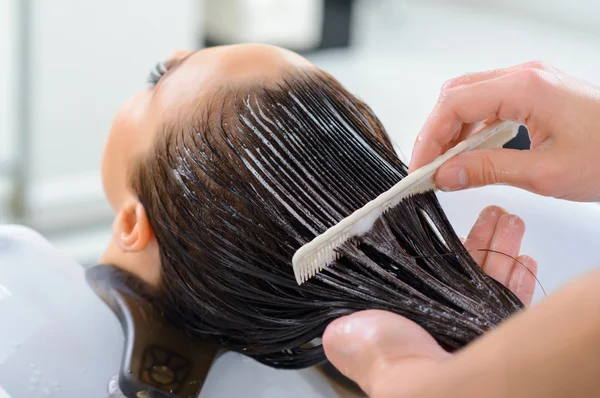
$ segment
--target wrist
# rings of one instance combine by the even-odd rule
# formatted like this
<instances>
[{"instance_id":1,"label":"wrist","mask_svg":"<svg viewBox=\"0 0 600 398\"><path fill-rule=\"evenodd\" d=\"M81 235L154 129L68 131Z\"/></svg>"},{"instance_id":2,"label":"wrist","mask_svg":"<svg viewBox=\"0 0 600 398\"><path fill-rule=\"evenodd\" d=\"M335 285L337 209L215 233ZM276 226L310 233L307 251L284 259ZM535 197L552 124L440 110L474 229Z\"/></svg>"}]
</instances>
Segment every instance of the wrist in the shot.
<instances>
[{"instance_id":1,"label":"wrist","mask_svg":"<svg viewBox=\"0 0 600 398\"><path fill-rule=\"evenodd\" d=\"M449 361L443 364L438 377L426 386L426 391L420 397L442 397L447 396L500 398L505 397L513 398L538 396L549 397L579 397L600 396L600 382L597 377L597 371L600 367L600 288L600 270L574 282L532 309L519 314L466 348Z\"/></svg>"}]
</instances>

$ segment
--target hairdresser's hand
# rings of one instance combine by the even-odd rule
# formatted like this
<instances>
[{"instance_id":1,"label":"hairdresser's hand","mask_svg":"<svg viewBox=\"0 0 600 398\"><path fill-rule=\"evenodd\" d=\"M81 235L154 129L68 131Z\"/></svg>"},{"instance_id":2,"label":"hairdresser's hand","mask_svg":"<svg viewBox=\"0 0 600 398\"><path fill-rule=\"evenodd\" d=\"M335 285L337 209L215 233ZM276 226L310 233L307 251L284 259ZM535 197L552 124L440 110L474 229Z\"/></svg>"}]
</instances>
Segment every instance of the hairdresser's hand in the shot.
<instances>
[{"instance_id":1,"label":"hairdresser's hand","mask_svg":"<svg viewBox=\"0 0 600 398\"><path fill-rule=\"evenodd\" d=\"M530 151L502 149L479 150L459 155L439 169L435 178L436 185L443 190L455 190L493 184L507 184L526 189L539 194L578 201L600 201L600 163L597 158L600 151L600 89L538 62L532 62L504 69L471 74L450 80L443 87L438 102L418 137L413 152L410 168L411 172L429 162L468 136L474 129L473 123L496 118L515 121L527 125L532 143Z\"/></svg>"},{"instance_id":2,"label":"hairdresser's hand","mask_svg":"<svg viewBox=\"0 0 600 398\"><path fill-rule=\"evenodd\" d=\"M329 325L323 337L323 343L327 357L341 372L358 383L370 396L376 398L392 396L402 396L401 391L408 393L410 386L417 386L436 371L438 364L451 357L426 331L415 323L403 317L388 312L372 310L360 312L338 319ZM464 243L476 261L491 276L508 287L528 306L531 302L535 285L534 275L537 271L537 263L532 258L518 255L525 228L523 221L519 218L498 207L492 206L483 210ZM511 258L504 255L476 250L478 249L492 249L512 256L529 268L530 272Z\"/></svg>"}]
</instances>

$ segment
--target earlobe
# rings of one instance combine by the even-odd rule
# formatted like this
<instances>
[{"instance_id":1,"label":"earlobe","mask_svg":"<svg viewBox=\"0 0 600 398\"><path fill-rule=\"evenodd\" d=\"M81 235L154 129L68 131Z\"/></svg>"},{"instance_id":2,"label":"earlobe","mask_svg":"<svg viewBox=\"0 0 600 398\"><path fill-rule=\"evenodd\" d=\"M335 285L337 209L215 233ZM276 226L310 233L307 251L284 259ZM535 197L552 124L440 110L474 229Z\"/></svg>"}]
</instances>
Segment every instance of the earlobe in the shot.
<instances>
[{"instance_id":1,"label":"earlobe","mask_svg":"<svg viewBox=\"0 0 600 398\"><path fill-rule=\"evenodd\" d=\"M152 230L143 205L137 201L132 201L123 207L118 213L113 224L113 237L119 248L125 252L137 252L142 251L147 248L153 236Z\"/></svg>"}]
</instances>

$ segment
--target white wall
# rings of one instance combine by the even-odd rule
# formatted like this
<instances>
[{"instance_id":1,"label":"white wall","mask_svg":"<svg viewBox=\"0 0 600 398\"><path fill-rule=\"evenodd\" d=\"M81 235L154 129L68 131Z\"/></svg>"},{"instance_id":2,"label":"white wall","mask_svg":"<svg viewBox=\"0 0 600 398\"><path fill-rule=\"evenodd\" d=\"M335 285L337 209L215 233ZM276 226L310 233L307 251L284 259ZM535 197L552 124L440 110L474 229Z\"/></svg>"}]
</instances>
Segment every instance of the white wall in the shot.
<instances>
[{"instance_id":1,"label":"white wall","mask_svg":"<svg viewBox=\"0 0 600 398\"><path fill-rule=\"evenodd\" d=\"M54 178L79 170L89 170L98 168L101 149L114 112L122 101L145 84L145 79L151 67L175 49L196 47L199 40L195 0L182 0L165 2L161 0L109 0L92 2L76 0L36 1L34 20L34 63L35 67L34 86L35 107L34 127L38 141L34 153L35 162L34 173L37 178ZM52 152L47 148L55 148L57 152Z\"/></svg>"},{"instance_id":2,"label":"white wall","mask_svg":"<svg viewBox=\"0 0 600 398\"><path fill-rule=\"evenodd\" d=\"M432 2L447 5L464 5L478 8L488 11L502 13L506 15L515 15L523 17L527 19L540 21L549 25L567 25L580 30L586 31L590 33L600 34L600 2L596 0L504 0L500 1L478 0L426 0Z\"/></svg>"},{"instance_id":3,"label":"white wall","mask_svg":"<svg viewBox=\"0 0 600 398\"><path fill-rule=\"evenodd\" d=\"M33 133L31 174L33 178L32 208L40 226L54 225L57 220L66 223L93 215L98 216L108 211L101 192L99 168L102 150L115 110L126 98L145 85L145 80L150 69L177 48L197 48L201 40L201 23L202 0L116 0L94 1L67 0L33 1L32 28L32 49L33 75L31 79L33 101L31 119ZM6 49L15 38L3 32L8 25L2 22L10 16L7 5L12 0L0 0L0 68L5 68ZM5 147L6 125L0 123L0 149ZM6 97L5 90L1 90L0 109L5 107Z\"/></svg>"},{"instance_id":4,"label":"white wall","mask_svg":"<svg viewBox=\"0 0 600 398\"><path fill-rule=\"evenodd\" d=\"M14 27L13 23L14 15L14 4L13 0L0 0L0 164L7 160L11 143L9 132L11 129L12 116L10 96L12 88L10 82L9 77L11 73L13 49L13 35Z\"/></svg>"},{"instance_id":5,"label":"white wall","mask_svg":"<svg viewBox=\"0 0 600 398\"><path fill-rule=\"evenodd\" d=\"M13 113L11 103L11 97L12 87L10 77L12 74L12 57L14 53L14 44L13 37L14 26L13 22L14 16L14 0L0 0L0 219L6 216L7 210L5 207L3 199L8 191L9 187L6 167L10 159L10 148L13 143L11 132L12 131Z\"/></svg>"}]
</instances>

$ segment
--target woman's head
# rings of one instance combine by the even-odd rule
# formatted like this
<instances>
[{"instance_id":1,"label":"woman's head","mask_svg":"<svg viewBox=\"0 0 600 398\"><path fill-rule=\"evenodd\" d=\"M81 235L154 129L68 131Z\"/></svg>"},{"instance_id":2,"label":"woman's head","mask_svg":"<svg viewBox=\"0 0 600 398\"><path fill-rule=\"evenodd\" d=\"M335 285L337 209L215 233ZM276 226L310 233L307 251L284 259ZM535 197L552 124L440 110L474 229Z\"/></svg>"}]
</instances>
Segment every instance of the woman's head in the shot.
<instances>
[{"instance_id":1,"label":"woman's head","mask_svg":"<svg viewBox=\"0 0 600 398\"><path fill-rule=\"evenodd\" d=\"M147 282L158 283L160 267L158 253L144 210L132 188L131 173L144 156L148 156L151 148L166 134L179 127L184 129L201 113L207 111L209 106L217 102L215 97L254 84L261 83L269 85L277 84L285 73L314 68L306 59L292 52L277 47L262 45L236 45L211 48L195 52L189 51L179 51L170 56L163 65L164 69L153 73L149 87L137 93L122 105L116 114L103 157L103 183L108 200L116 214L114 226L114 238L103 260L115 262L143 277Z\"/></svg>"},{"instance_id":2,"label":"woman's head","mask_svg":"<svg viewBox=\"0 0 600 398\"><path fill-rule=\"evenodd\" d=\"M102 261L113 263L137 274L156 287L157 302L175 322L195 336L213 340L276 367L298 367L312 365L323 359L322 348L304 346L321 335L328 321L361 309L380 308L403 314L423 325L445 348L459 348L522 306L516 297L482 273L460 244L432 193L414 196L381 218L370 233L341 249L342 258L302 286L296 284L290 261L295 250L405 177L407 169L394 153L383 127L370 110L328 75L287 51L263 46L242 46L211 49L189 56L149 91L141 94L116 122L106 152L104 172L107 195L117 214L114 240Z\"/></svg>"}]
</instances>

